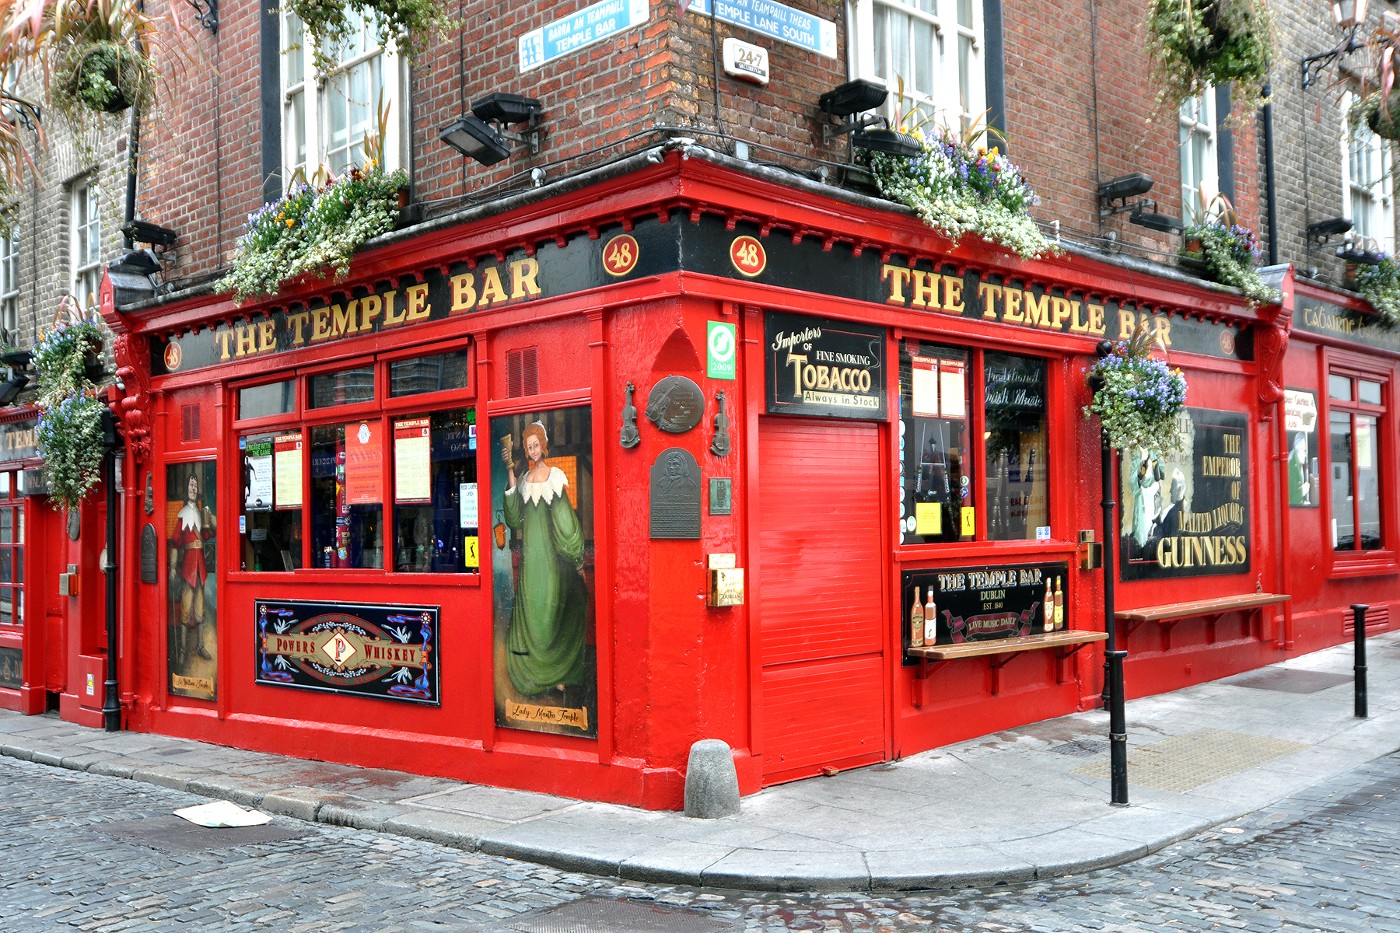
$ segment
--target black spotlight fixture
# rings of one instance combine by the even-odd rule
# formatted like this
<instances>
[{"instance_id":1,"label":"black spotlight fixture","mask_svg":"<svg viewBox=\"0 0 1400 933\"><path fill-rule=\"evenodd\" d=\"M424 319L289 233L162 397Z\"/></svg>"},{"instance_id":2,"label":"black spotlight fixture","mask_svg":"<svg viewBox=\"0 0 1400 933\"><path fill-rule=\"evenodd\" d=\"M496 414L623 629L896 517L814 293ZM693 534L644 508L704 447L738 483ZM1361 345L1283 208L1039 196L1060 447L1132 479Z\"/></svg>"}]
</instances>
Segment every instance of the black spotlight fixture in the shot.
<instances>
[{"instance_id":1,"label":"black spotlight fixture","mask_svg":"<svg viewBox=\"0 0 1400 933\"><path fill-rule=\"evenodd\" d=\"M1306 228L1306 235L1310 252L1321 246L1332 237L1345 234L1352 230L1353 222L1346 218L1338 217L1319 221L1309 224Z\"/></svg>"},{"instance_id":2,"label":"black spotlight fixture","mask_svg":"<svg viewBox=\"0 0 1400 933\"><path fill-rule=\"evenodd\" d=\"M885 128L863 130L853 133L851 139L852 145L856 148L912 158L923 154L923 148L915 138L892 129Z\"/></svg>"},{"instance_id":3,"label":"black spotlight fixture","mask_svg":"<svg viewBox=\"0 0 1400 933\"><path fill-rule=\"evenodd\" d=\"M507 93L494 93L474 102L472 115L460 117L440 131L440 139L466 156L485 165L490 165L508 158L511 151L511 143L522 144L533 154L539 153L541 138L539 126L542 110L540 100ZM521 133L507 131L501 127L527 123L527 129Z\"/></svg>"},{"instance_id":4,"label":"black spotlight fixture","mask_svg":"<svg viewBox=\"0 0 1400 933\"><path fill-rule=\"evenodd\" d=\"M1129 216L1129 221L1134 224L1157 232L1172 233L1182 232L1185 226L1181 219L1173 216L1139 208L1134 210Z\"/></svg>"},{"instance_id":5,"label":"black spotlight fixture","mask_svg":"<svg viewBox=\"0 0 1400 933\"><path fill-rule=\"evenodd\" d=\"M24 373L11 370L11 374L7 381L0 383L0 406L7 406L14 403L23 389L29 384L29 377Z\"/></svg>"},{"instance_id":6,"label":"black spotlight fixture","mask_svg":"<svg viewBox=\"0 0 1400 933\"><path fill-rule=\"evenodd\" d=\"M882 85L861 78L843 84L822 94L819 99L818 106L821 112L844 122L837 124L823 124L823 145L829 145L835 138L856 130L863 130L884 121L881 117L869 116L858 116L883 105L888 96L888 90Z\"/></svg>"},{"instance_id":7,"label":"black spotlight fixture","mask_svg":"<svg viewBox=\"0 0 1400 933\"><path fill-rule=\"evenodd\" d=\"M1154 183L1153 179L1145 173L1135 172L1112 179L1097 186L1100 221L1104 220L1111 216L1126 212L1138 213L1150 207L1156 209L1156 201L1144 200L1128 200L1136 199L1150 191Z\"/></svg>"},{"instance_id":8,"label":"black spotlight fixture","mask_svg":"<svg viewBox=\"0 0 1400 933\"><path fill-rule=\"evenodd\" d=\"M139 220L132 220L120 228L123 234L133 243L144 243L160 247L170 247L174 245L178 237L176 231L151 223Z\"/></svg>"}]
</instances>

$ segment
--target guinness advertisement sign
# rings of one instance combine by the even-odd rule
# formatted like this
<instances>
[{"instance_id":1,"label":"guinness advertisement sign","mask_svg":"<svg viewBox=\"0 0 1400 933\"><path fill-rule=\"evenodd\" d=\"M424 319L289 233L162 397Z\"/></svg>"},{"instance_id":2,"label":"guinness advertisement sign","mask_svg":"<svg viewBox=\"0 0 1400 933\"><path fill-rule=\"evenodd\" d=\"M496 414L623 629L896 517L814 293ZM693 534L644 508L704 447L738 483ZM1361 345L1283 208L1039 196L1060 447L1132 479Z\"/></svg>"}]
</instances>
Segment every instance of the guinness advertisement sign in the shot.
<instances>
[{"instance_id":1,"label":"guinness advertisement sign","mask_svg":"<svg viewBox=\"0 0 1400 933\"><path fill-rule=\"evenodd\" d=\"M884 421L887 409L885 359L885 333L883 328L770 312L765 319L765 358L766 409L767 413Z\"/></svg>"}]
</instances>

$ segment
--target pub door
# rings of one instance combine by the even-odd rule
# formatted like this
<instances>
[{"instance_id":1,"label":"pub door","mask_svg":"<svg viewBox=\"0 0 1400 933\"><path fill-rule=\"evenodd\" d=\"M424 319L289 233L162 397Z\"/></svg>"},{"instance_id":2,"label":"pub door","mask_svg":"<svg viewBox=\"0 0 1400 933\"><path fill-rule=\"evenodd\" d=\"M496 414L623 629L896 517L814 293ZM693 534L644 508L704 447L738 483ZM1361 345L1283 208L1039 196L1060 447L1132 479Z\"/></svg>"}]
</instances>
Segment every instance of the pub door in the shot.
<instances>
[{"instance_id":1,"label":"pub door","mask_svg":"<svg viewBox=\"0 0 1400 933\"><path fill-rule=\"evenodd\" d=\"M68 538L66 512L50 507L48 500L39 500L40 506L29 511L37 526L33 541L39 546L30 550L38 571L37 592L27 593L27 598L36 600L42 612L44 667L44 689L47 696L46 705L53 710L58 709L59 697L67 688L67 675L70 658L68 639L68 597L59 594L59 577L67 568L64 562Z\"/></svg>"},{"instance_id":2,"label":"pub door","mask_svg":"<svg viewBox=\"0 0 1400 933\"><path fill-rule=\"evenodd\" d=\"M879 427L865 422L769 417L759 419L760 486L756 503L760 581L756 607L760 649L761 692L758 728L762 739L765 785L882 761L887 758L888 681L883 628L886 617L881 550Z\"/></svg>"}]
</instances>

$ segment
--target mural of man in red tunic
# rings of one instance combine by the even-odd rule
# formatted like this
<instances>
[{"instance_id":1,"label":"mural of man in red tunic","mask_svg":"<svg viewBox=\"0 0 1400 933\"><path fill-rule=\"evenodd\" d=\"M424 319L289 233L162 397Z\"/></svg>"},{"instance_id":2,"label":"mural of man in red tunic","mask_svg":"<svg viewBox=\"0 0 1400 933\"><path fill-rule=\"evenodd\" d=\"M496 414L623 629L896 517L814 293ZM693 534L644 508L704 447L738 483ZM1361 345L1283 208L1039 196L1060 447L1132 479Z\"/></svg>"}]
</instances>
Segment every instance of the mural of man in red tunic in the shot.
<instances>
[{"instance_id":1,"label":"mural of man in red tunic","mask_svg":"<svg viewBox=\"0 0 1400 933\"><path fill-rule=\"evenodd\" d=\"M206 582L210 573L205 551L214 547L215 518L201 497L198 474L191 473L186 484L185 501L176 516L175 526L169 537L171 595L175 610L174 643L171 647L173 669L177 671L187 669L195 657L209 661L211 656L204 644L203 627L206 617Z\"/></svg>"}]
</instances>

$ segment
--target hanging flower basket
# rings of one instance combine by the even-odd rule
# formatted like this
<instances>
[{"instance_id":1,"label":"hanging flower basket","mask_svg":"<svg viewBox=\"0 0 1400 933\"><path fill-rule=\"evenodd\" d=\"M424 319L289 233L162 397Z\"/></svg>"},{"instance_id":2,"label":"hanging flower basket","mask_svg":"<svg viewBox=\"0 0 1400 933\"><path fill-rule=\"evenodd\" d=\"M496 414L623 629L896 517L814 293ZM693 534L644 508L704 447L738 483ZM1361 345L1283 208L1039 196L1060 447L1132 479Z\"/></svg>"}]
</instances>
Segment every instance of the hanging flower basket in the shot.
<instances>
[{"instance_id":1,"label":"hanging flower basket","mask_svg":"<svg viewBox=\"0 0 1400 933\"><path fill-rule=\"evenodd\" d=\"M96 321L85 319L76 322L55 324L41 335L33 349L33 364L38 374L38 398L39 416L36 428L36 446L49 481L51 501L58 507L70 509L77 505L98 482L103 454L103 417L108 405L98 397L94 381L101 376L101 365L93 366L103 345L104 330Z\"/></svg>"},{"instance_id":2,"label":"hanging flower basket","mask_svg":"<svg viewBox=\"0 0 1400 933\"><path fill-rule=\"evenodd\" d=\"M328 74L336 68L337 62L329 53L359 30L361 17L371 23L382 47L391 44L410 61L423 51L432 36L444 36L459 25L436 0L286 0L285 9L297 16L314 40L310 44L317 73Z\"/></svg>"},{"instance_id":3,"label":"hanging flower basket","mask_svg":"<svg viewBox=\"0 0 1400 933\"><path fill-rule=\"evenodd\" d=\"M1199 263L1205 275L1217 282L1239 289L1252 304L1269 304L1281 301L1281 293L1263 283L1255 264L1260 255L1254 231L1235 222L1233 210L1222 196L1215 200L1219 206L1205 222L1187 227L1183 234L1184 246L1180 257L1184 266Z\"/></svg>"},{"instance_id":4,"label":"hanging flower basket","mask_svg":"<svg viewBox=\"0 0 1400 933\"><path fill-rule=\"evenodd\" d=\"M59 0L48 15L47 34L53 46L53 69L49 93L56 109L81 126L92 115L118 113L134 105L147 107L153 98L158 72L149 52L159 40L154 23L132 0Z\"/></svg>"},{"instance_id":5,"label":"hanging flower basket","mask_svg":"<svg viewBox=\"0 0 1400 933\"><path fill-rule=\"evenodd\" d=\"M1185 407L1187 385L1181 370L1169 368L1165 361L1151 356L1147 330L1136 332L1133 338L1114 344L1111 350L1085 371L1093 394L1092 403L1084 409L1085 417L1097 416L1111 446L1120 449L1145 448L1162 454L1180 448L1181 438L1176 428L1177 416Z\"/></svg>"},{"instance_id":6,"label":"hanging flower basket","mask_svg":"<svg viewBox=\"0 0 1400 933\"><path fill-rule=\"evenodd\" d=\"M1380 252L1378 261L1370 263L1348 263L1350 276L1347 286L1366 298L1376 312L1378 320L1387 327L1400 326L1400 266L1392 256Z\"/></svg>"},{"instance_id":7,"label":"hanging flower basket","mask_svg":"<svg viewBox=\"0 0 1400 933\"><path fill-rule=\"evenodd\" d=\"M1152 0L1146 25L1148 51L1154 62L1163 100L1175 108L1210 87L1232 83L1238 119L1249 119L1262 101L1262 87L1267 83L1274 45L1272 14L1264 0Z\"/></svg>"}]
</instances>

